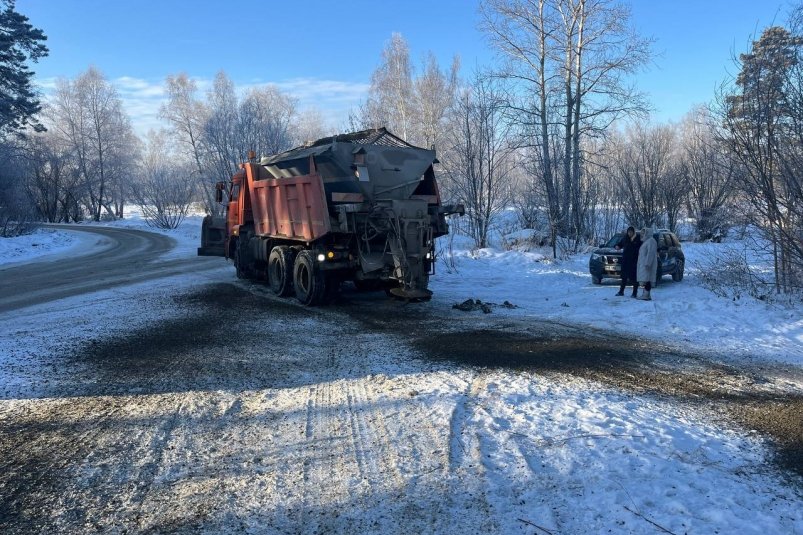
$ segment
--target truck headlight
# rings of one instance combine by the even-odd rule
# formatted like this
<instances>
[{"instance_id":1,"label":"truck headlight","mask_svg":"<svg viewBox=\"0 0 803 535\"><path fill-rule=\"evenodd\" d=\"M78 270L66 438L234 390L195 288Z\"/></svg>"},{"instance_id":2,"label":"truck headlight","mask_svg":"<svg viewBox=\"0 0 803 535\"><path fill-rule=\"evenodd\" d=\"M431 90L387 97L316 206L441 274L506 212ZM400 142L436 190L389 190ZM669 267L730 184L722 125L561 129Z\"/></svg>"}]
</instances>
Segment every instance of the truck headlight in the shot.
<instances>
[{"instance_id":1,"label":"truck headlight","mask_svg":"<svg viewBox=\"0 0 803 535\"><path fill-rule=\"evenodd\" d=\"M596 261L597 261L601 260L602 256L602 255L596 253L592 253L591 258L591 260Z\"/></svg>"}]
</instances>

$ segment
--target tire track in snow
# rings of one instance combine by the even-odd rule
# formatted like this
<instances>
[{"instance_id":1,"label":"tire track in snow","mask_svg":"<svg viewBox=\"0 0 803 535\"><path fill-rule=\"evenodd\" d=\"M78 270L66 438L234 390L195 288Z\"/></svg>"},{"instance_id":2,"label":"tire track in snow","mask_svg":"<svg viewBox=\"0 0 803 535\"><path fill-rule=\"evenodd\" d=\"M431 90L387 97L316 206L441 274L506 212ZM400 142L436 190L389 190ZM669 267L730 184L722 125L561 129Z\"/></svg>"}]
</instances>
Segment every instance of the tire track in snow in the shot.
<instances>
[{"instance_id":1,"label":"tire track in snow","mask_svg":"<svg viewBox=\"0 0 803 535\"><path fill-rule=\"evenodd\" d=\"M451 508L470 510L477 516L476 521L482 524L481 532L495 532L498 527L493 524L494 515L490 514L490 505L487 499L489 484L483 444L483 432L472 423L476 417L477 408L482 409L478 404L478 398L487 388L488 378L486 372L476 372L468 380L465 389L456 400L449 423L449 463L448 467L450 488L447 497ZM466 486L465 481L471 481L474 486Z\"/></svg>"},{"instance_id":2,"label":"tire track in snow","mask_svg":"<svg viewBox=\"0 0 803 535\"><path fill-rule=\"evenodd\" d=\"M385 419L381 408L375 402L377 398L376 394L370 395L366 386L366 379L361 379L351 383L347 394L349 415L352 429L352 439L360 468L360 476L373 486L384 485L390 488L401 485L403 481L399 468L398 453L384 423ZM370 419L366 415L370 415Z\"/></svg>"},{"instance_id":3,"label":"tire track in snow","mask_svg":"<svg viewBox=\"0 0 803 535\"><path fill-rule=\"evenodd\" d=\"M142 521L148 517L148 512L145 507L152 490L155 479L161 468L165 455L166 447L173 437L173 433L179 424L180 417L183 411L184 402L180 399L177 407L169 418L159 426L159 431L154 433L146 448L141 448L146 459L150 456L150 461L146 462L137 472L136 480L137 485L129 500L136 505L135 521L141 530L144 526Z\"/></svg>"}]
</instances>

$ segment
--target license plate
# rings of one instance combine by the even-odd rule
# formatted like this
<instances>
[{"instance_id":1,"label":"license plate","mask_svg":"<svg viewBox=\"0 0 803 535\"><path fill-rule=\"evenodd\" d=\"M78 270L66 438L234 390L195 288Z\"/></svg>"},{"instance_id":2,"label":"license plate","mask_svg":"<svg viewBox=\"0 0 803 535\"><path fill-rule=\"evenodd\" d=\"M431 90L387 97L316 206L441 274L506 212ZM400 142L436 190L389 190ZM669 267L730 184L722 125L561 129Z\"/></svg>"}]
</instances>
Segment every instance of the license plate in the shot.
<instances>
[{"instance_id":1,"label":"license plate","mask_svg":"<svg viewBox=\"0 0 803 535\"><path fill-rule=\"evenodd\" d=\"M620 272L621 270L621 266L619 265L614 265L610 266L606 266L609 271Z\"/></svg>"}]
</instances>

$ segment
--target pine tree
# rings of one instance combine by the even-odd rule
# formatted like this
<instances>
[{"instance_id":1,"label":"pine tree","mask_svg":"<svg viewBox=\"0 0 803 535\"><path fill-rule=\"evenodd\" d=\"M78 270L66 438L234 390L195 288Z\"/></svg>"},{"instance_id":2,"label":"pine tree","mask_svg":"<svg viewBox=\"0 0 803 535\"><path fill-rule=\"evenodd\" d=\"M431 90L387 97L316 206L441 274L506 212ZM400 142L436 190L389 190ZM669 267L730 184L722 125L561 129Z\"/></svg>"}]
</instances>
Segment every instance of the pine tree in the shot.
<instances>
[{"instance_id":1,"label":"pine tree","mask_svg":"<svg viewBox=\"0 0 803 535\"><path fill-rule=\"evenodd\" d=\"M18 131L26 125L31 125L37 132L45 129L35 118L41 107L36 92L32 86L33 73L27 65L28 60L35 62L48 55L48 48L42 43L47 39L42 30L35 28L28 22L28 18L15 11L15 0L0 0L0 137L12 132Z\"/></svg>"}]
</instances>

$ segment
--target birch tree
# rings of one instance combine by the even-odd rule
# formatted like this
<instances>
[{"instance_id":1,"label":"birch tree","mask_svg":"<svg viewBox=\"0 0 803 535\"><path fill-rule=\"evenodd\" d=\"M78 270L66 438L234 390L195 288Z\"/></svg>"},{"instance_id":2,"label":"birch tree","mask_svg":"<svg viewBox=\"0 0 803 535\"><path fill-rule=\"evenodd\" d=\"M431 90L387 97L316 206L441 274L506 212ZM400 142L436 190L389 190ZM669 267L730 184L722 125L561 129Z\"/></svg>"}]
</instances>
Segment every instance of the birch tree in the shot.
<instances>
[{"instance_id":1,"label":"birch tree","mask_svg":"<svg viewBox=\"0 0 803 535\"><path fill-rule=\"evenodd\" d=\"M514 151L509 141L509 124L505 121L503 97L492 81L476 76L469 88L463 89L455 104L449 146L444 163L451 195L465 206L469 233L478 248L487 248L490 230L499 212L508 205L510 198Z\"/></svg>"},{"instance_id":2,"label":"birch tree","mask_svg":"<svg viewBox=\"0 0 803 535\"><path fill-rule=\"evenodd\" d=\"M94 221L99 221L104 210L111 217L122 217L129 171L133 168L133 162L136 156L137 144L129 119L122 109L122 103L115 89L96 68L91 67L74 80L59 80L48 111L48 118L57 136L70 147L76 159L77 171L81 178L89 212Z\"/></svg>"},{"instance_id":3,"label":"birch tree","mask_svg":"<svg viewBox=\"0 0 803 535\"><path fill-rule=\"evenodd\" d=\"M239 104L238 111L239 118L237 142L239 146L236 153L245 156L251 149L259 155L272 155L292 148L294 139L293 130L293 122L296 116L296 100L282 93L272 86L250 89Z\"/></svg>"},{"instance_id":4,"label":"birch tree","mask_svg":"<svg viewBox=\"0 0 803 535\"><path fill-rule=\"evenodd\" d=\"M167 76L165 83L168 99L160 109L160 117L169 122L173 136L182 148L180 152L187 154L192 164L192 171L204 200L204 206L207 213L219 216L222 212L222 206L215 202L215 184L219 179L211 169L209 147L204 136L204 130L209 112L208 108L197 96L197 84L184 73Z\"/></svg>"},{"instance_id":5,"label":"birch tree","mask_svg":"<svg viewBox=\"0 0 803 535\"><path fill-rule=\"evenodd\" d=\"M539 180L543 183L549 205L550 219L564 235L574 237L577 242L584 236L584 208L588 197L582 176L585 161L584 140L604 136L613 122L625 115L639 114L645 111L644 98L628 81L650 58L650 41L642 38L630 27L630 10L612 0L485 0L481 5L483 28L502 60L495 76L510 82L510 113L519 124L522 146L534 147L539 163ZM560 125L561 133L559 139L553 125ZM554 150L559 143L561 152Z\"/></svg>"},{"instance_id":6,"label":"birch tree","mask_svg":"<svg viewBox=\"0 0 803 535\"><path fill-rule=\"evenodd\" d=\"M241 145L238 140L240 119L239 114L239 105L234 85L225 73L221 71L216 76L212 87L207 95L207 104L209 113L204 124L204 137L208 145L211 167L218 180L230 177L247 155L241 152Z\"/></svg>"},{"instance_id":7,"label":"birch tree","mask_svg":"<svg viewBox=\"0 0 803 535\"><path fill-rule=\"evenodd\" d=\"M455 56L448 74L441 70L434 55L430 52L426 57L422 74L413 80L413 100L415 104L415 114L413 122L415 133L411 141L415 144L427 148L435 147L441 149L449 111L453 105L458 85L458 76L460 65L459 59Z\"/></svg>"},{"instance_id":8,"label":"birch tree","mask_svg":"<svg viewBox=\"0 0 803 535\"><path fill-rule=\"evenodd\" d=\"M414 96L413 92L412 69L407 41L398 33L393 33L390 40L382 51L380 66L375 70L372 76L368 100L365 110L367 116L365 122L370 124L374 127L385 126L397 135L403 139L408 140L413 133L412 124L414 114L413 109Z\"/></svg>"}]
</instances>

